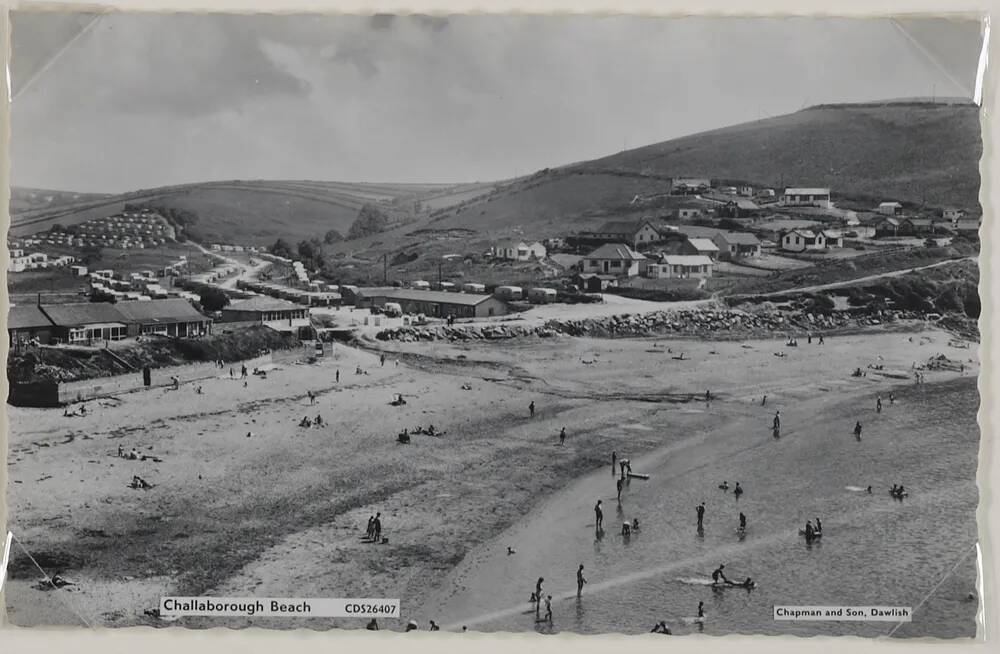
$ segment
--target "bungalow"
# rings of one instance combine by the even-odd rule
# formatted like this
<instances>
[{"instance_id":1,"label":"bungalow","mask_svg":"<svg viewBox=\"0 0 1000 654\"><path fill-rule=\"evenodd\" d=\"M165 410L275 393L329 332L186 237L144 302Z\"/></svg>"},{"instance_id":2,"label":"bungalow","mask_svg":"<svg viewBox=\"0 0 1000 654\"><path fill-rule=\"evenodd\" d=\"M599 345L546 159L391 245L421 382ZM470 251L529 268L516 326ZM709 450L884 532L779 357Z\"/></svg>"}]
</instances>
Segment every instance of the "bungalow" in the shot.
<instances>
[{"instance_id":1,"label":"bungalow","mask_svg":"<svg viewBox=\"0 0 1000 654\"><path fill-rule=\"evenodd\" d=\"M675 215L677 219L686 220L695 219L701 217L704 213L703 208L695 205L686 205L684 206L680 206L675 209Z\"/></svg>"},{"instance_id":2,"label":"bungalow","mask_svg":"<svg viewBox=\"0 0 1000 654\"><path fill-rule=\"evenodd\" d=\"M578 273L572 277L572 282L579 288L587 292L594 293L604 292L608 287L617 286L617 278L611 275L607 275L591 273Z\"/></svg>"},{"instance_id":3,"label":"bungalow","mask_svg":"<svg viewBox=\"0 0 1000 654\"><path fill-rule=\"evenodd\" d=\"M713 260L717 258L719 254L719 248L712 240L705 238L687 238L680 246L680 254L691 255L699 255L706 256Z\"/></svg>"},{"instance_id":4,"label":"bungalow","mask_svg":"<svg viewBox=\"0 0 1000 654\"><path fill-rule=\"evenodd\" d=\"M824 238L826 248L843 248L843 235L841 232L834 230L823 230L822 235Z\"/></svg>"},{"instance_id":5,"label":"bungalow","mask_svg":"<svg viewBox=\"0 0 1000 654\"><path fill-rule=\"evenodd\" d=\"M640 267L646 261L646 257L633 250L624 244L605 244L590 253L583 258L581 271L585 273L595 273L608 275L634 277L640 273Z\"/></svg>"},{"instance_id":6,"label":"bungalow","mask_svg":"<svg viewBox=\"0 0 1000 654\"><path fill-rule=\"evenodd\" d=\"M101 302L91 302L41 306L39 307L54 326L52 335L70 344L88 345L95 342L124 339L127 335L128 318L114 304Z\"/></svg>"},{"instance_id":7,"label":"bungalow","mask_svg":"<svg viewBox=\"0 0 1000 654\"><path fill-rule=\"evenodd\" d=\"M711 183L710 179L704 178L673 178L671 181L670 193L674 195L694 194L708 191L711 187Z\"/></svg>"},{"instance_id":8,"label":"bungalow","mask_svg":"<svg viewBox=\"0 0 1000 654\"><path fill-rule=\"evenodd\" d=\"M32 305L17 305L10 307L7 322L11 347L37 339L40 344L45 345L50 343L55 327L52 322L38 306Z\"/></svg>"},{"instance_id":9,"label":"bungalow","mask_svg":"<svg viewBox=\"0 0 1000 654\"><path fill-rule=\"evenodd\" d=\"M875 238L894 237L901 235L902 233L900 229L901 225L901 221L895 218L886 218L876 223L875 228Z\"/></svg>"},{"instance_id":10,"label":"bungalow","mask_svg":"<svg viewBox=\"0 0 1000 654\"><path fill-rule=\"evenodd\" d=\"M660 231L648 220L640 221L614 221L606 223L592 233L596 240L608 243L625 243L634 248L651 243L659 242L662 238Z\"/></svg>"},{"instance_id":11,"label":"bungalow","mask_svg":"<svg viewBox=\"0 0 1000 654\"><path fill-rule=\"evenodd\" d=\"M546 247L539 242L526 243L522 241L509 241L497 245L492 248L491 253L494 257L514 261L530 261L534 259L543 259L546 255Z\"/></svg>"},{"instance_id":12,"label":"bungalow","mask_svg":"<svg viewBox=\"0 0 1000 654\"><path fill-rule=\"evenodd\" d=\"M151 301L120 302L116 306L129 322L128 335L132 336L140 334L157 334L174 337L188 337L201 336L211 332L211 319L198 312L187 300L180 298L170 298Z\"/></svg>"},{"instance_id":13,"label":"bungalow","mask_svg":"<svg viewBox=\"0 0 1000 654\"><path fill-rule=\"evenodd\" d=\"M898 216L903 214L903 206L898 202L883 202L878 205L877 211L879 214L889 216Z\"/></svg>"},{"instance_id":14,"label":"bungalow","mask_svg":"<svg viewBox=\"0 0 1000 654\"><path fill-rule=\"evenodd\" d=\"M924 218L910 218L900 222L900 231L914 235L927 235L936 233L934 222L932 219Z\"/></svg>"},{"instance_id":15,"label":"bungalow","mask_svg":"<svg viewBox=\"0 0 1000 654\"><path fill-rule=\"evenodd\" d=\"M665 255L659 263L649 263L646 268L645 277L658 279L669 278L687 279L692 278L708 278L712 276L713 262L709 257L700 255Z\"/></svg>"},{"instance_id":16,"label":"bungalow","mask_svg":"<svg viewBox=\"0 0 1000 654\"><path fill-rule=\"evenodd\" d=\"M962 210L954 208L945 208L942 212L942 217L946 220L954 222L961 218L965 214Z\"/></svg>"},{"instance_id":17,"label":"bungalow","mask_svg":"<svg viewBox=\"0 0 1000 654\"><path fill-rule=\"evenodd\" d=\"M754 193L753 187L748 185L742 185L737 188L738 195L746 197L752 197Z\"/></svg>"},{"instance_id":18,"label":"bungalow","mask_svg":"<svg viewBox=\"0 0 1000 654\"><path fill-rule=\"evenodd\" d=\"M752 216L760 212L760 207L752 201L748 199L737 199L725 203L719 212L719 216L734 218L742 218Z\"/></svg>"},{"instance_id":19,"label":"bungalow","mask_svg":"<svg viewBox=\"0 0 1000 654\"><path fill-rule=\"evenodd\" d=\"M507 304L503 300L491 295L466 293L461 294L438 291L407 289L378 289L368 297L373 307L381 307L388 303L398 303L405 314L421 314L441 318L452 316L463 318L486 317L506 314L508 310Z\"/></svg>"},{"instance_id":20,"label":"bungalow","mask_svg":"<svg viewBox=\"0 0 1000 654\"><path fill-rule=\"evenodd\" d=\"M819 232L815 233L810 230L804 229L795 229L787 232L783 235L780 241L780 249L793 252L801 252L809 250L820 250L825 249L825 244L826 240L823 232Z\"/></svg>"},{"instance_id":21,"label":"bungalow","mask_svg":"<svg viewBox=\"0 0 1000 654\"><path fill-rule=\"evenodd\" d=\"M233 302L222 309L221 322L262 322L308 320L308 309L301 305L281 299L262 296L259 296ZM361 288L357 292L361 294Z\"/></svg>"},{"instance_id":22,"label":"bungalow","mask_svg":"<svg viewBox=\"0 0 1000 654\"><path fill-rule=\"evenodd\" d=\"M809 206L830 209L832 205L829 188L786 188L780 202L781 206Z\"/></svg>"},{"instance_id":23,"label":"bungalow","mask_svg":"<svg viewBox=\"0 0 1000 654\"><path fill-rule=\"evenodd\" d=\"M720 252L719 257L725 260L740 257L756 257L761 255L761 243L753 234L741 232L720 232L714 236L712 240L718 247Z\"/></svg>"}]
</instances>

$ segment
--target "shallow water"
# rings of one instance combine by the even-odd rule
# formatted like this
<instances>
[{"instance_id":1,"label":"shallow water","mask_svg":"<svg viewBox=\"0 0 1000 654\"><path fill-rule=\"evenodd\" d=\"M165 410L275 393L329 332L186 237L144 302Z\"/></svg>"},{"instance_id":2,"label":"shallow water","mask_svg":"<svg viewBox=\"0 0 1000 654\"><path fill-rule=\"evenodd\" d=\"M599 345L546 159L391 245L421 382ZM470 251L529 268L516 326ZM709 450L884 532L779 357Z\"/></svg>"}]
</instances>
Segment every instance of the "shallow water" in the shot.
<instances>
[{"instance_id":1,"label":"shallow water","mask_svg":"<svg viewBox=\"0 0 1000 654\"><path fill-rule=\"evenodd\" d=\"M710 410L732 418L725 428L682 436L671 434L671 413L638 415L624 427L641 424L664 432L665 448L644 459L633 458L633 470L653 475L649 481L633 480L625 488L619 510L611 467L584 477L545 503L529 518L466 558L421 612L455 629L598 633L643 633L664 619L675 633L852 634L868 636L888 635L897 625L891 622L775 622L772 605L880 605L917 607L912 623L900 625L895 636L974 637L977 602L967 597L975 588L977 426L978 393L972 378L922 387L899 387L896 404L877 415L867 398L845 400L842 395L805 399L782 406L782 438L774 440L768 427L774 407L715 402ZM528 598L539 575L545 578L545 592L553 595L553 624L537 623ZM714 589L706 585L712 570L723 562L730 579L755 578L758 589ZM821 518L825 537L809 545L799 533L807 519ZM620 535L621 520L639 517L642 531L627 538ZM595 533L593 505L599 497L604 503L604 534ZM746 492L740 500L716 487L721 481L740 482ZM703 535L695 530L695 506L703 500L707 508ZM682 618L696 615L698 601L704 601L708 618L704 624L687 624ZM898 502L887 494L892 483L905 483L910 496ZM581 562L588 582L580 598L576 598L575 572ZM856 441L850 431L856 418L865 424L863 441ZM748 531L742 538L736 531L740 510L748 516ZM873 494L857 491L873 485ZM508 557L507 544L517 551Z\"/></svg>"}]
</instances>

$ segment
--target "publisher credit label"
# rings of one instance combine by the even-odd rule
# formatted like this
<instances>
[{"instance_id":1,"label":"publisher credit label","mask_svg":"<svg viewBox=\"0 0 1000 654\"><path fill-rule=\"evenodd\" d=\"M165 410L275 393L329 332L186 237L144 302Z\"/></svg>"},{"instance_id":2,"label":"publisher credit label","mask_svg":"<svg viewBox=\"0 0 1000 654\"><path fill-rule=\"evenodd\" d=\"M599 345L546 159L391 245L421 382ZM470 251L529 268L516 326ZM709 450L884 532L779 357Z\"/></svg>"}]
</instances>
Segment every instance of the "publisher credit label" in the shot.
<instances>
[{"instance_id":1,"label":"publisher credit label","mask_svg":"<svg viewBox=\"0 0 1000 654\"><path fill-rule=\"evenodd\" d=\"M895 606L775 606L774 607L774 620L804 621L863 621L910 622L912 618L912 608Z\"/></svg>"},{"instance_id":2,"label":"publisher credit label","mask_svg":"<svg viewBox=\"0 0 1000 654\"><path fill-rule=\"evenodd\" d=\"M234 598L212 597L162 597L160 604L160 614L165 617L204 616L233 617L338 617L378 618L399 618L400 599L288 598Z\"/></svg>"}]
</instances>

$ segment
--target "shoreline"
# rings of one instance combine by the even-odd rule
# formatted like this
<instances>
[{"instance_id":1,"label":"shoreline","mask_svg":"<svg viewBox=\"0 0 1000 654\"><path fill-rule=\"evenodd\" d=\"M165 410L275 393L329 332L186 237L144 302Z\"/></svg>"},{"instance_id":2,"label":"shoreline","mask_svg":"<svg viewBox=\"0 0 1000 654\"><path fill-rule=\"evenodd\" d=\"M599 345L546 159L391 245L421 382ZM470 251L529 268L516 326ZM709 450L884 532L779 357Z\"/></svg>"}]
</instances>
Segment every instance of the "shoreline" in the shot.
<instances>
[{"instance_id":1,"label":"shoreline","mask_svg":"<svg viewBox=\"0 0 1000 654\"><path fill-rule=\"evenodd\" d=\"M720 416L696 411L702 403L636 402L633 395L644 386L641 369L658 378L660 366L672 364L645 355L646 339L567 339L525 344L507 356L508 368L499 376L493 362L466 361L456 365L453 347L430 348L429 369L390 362L382 369L373 354L339 346L337 360L310 366L288 366L251 390L253 396L231 408L240 387L222 383L191 403L229 403L231 407L177 417L164 405L153 414L156 436L146 441L167 463L150 466L150 479L175 494L146 506L143 496L123 491L105 470L82 498L74 484L50 496L40 487L31 500L24 485L11 486L11 516L26 516L22 540L34 549L58 551L72 541L88 561L64 575L82 583L79 593L114 608L127 614L102 622L108 626L181 624L192 627L249 626L250 621L191 619L166 624L146 617L125 598L183 589L217 595L383 597L422 598L467 556L535 512L560 491L609 464L609 451L650 454L666 446L660 433L626 428L663 412L678 429L712 430ZM138 437L131 432L116 436L132 405L150 400L134 396L87 419L90 438L39 449L42 438L12 440L11 479L22 477L25 464L50 475L66 468L75 458L51 457L57 448L78 448L83 459ZM709 384L734 403L742 400L740 382L712 362L711 352L722 344L690 342L693 355L673 377L693 390ZM319 404L331 431L296 430L289 421L308 410L303 391L322 387L336 365L346 374L343 385L322 393ZM792 366L798 373L780 381L791 389L816 376L811 366L770 357L773 342L754 342L755 350L725 345L754 366ZM917 346L887 333L865 338L831 339L831 346L860 358L875 341L908 351ZM427 423L428 419L449 433L440 439L418 436L411 446L397 446L390 436L401 427ZM363 620L252 620L253 625L287 628L363 627ZM389 545L375 547L358 543L369 514L382 510ZM20 574L12 574L9 605L39 595ZM64 441L57 416L25 411L39 427L47 426L51 443ZM596 369L573 362L596 351L620 360L620 367ZM72 521L47 522L45 506L78 505ZM843 362L802 346L799 353L844 374ZM117 556L100 536L79 536L80 528L113 536L123 551ZM244 440L245 427L231 424L253 415L258 436ZM389 408L384 401L397 391L409 398L407 407ZM534 421L526 416L527 403L544 395ZM602 376L617 380L612 395L602 396ZM560 426L570 427L565 448L556 444ZM360 379L350 371L356 363L372 371ZM211 572L216 560L234 555L224 569ZM248 520L251 515L255 524L234 529L228 522ZM950 337L933 331L935 349ZM555 397L534 386L555 384ZM11 623L22 624L20 611L13 610ZM194 576L170 575L186 566ZM221 467L214 457L234 457ZM480 348L496 358L504 353Z\"/></svg>"}]
</instances>

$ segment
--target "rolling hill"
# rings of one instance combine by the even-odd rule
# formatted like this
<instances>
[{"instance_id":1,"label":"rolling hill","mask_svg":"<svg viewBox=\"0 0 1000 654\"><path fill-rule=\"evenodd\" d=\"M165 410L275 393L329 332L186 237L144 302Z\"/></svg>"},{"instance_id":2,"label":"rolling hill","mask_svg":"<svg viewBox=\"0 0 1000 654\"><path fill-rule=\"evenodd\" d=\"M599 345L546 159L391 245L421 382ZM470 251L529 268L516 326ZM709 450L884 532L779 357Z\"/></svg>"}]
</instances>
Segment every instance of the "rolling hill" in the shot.
<instances>
[{"instance_id":1,"label":"rolling hill","mask_svg":"<svg viewBox=\"0 0 1000 654\"><path fill-rule=\"evenodd\" d=\"M436 216L435 227L463 227L480 231L512 230L532 239L571 229L581 229L629 212L629 201L635 194L650 195L666 192L668 179L677 176L702 176L734 183L743 181L757 187L808 186L830 187L835 202L846 207L869 208L888 198L933 207L958 206L978 215L979 164L982 148L978 107L969 103L960 104L906 100L885 103L817 106L786 115L687 136L588 161L547 170L506 185L496 191Z\"/></svg>"},{"instance_id":2,"label":"rolling hill","mask_svg":"<svg viewBox=\"0 0 1000 654\"><path fill-rule=\"evenodd\" d=\"M331 252L377 257L386 251L417 246L433 231L468 230L478 239L509 235L538 239L594 226L610 218L635 214L631 198L665 193L671 176L698 176L776 188L787 186L830 186L834 201L843 206L867 208L887 198L932 207L957 206L978 215L979 163L982 148L978 108L970 103L934 102L913 99L879 103L815 106L799 112L687 136L583 162L543 170L530 176L502 182L446 185L378 184L296 181L236 181L193 184L140 191L118 196L87 198L59 206L13 208L11 234L18 235L43 230L58 222L66 225L120 210L125 202L153 201L194 211L201 217L194 231L202 240L267 245L280 236L291 242L323 234L331 228L346 233L363 203L374 202L407 216L386 233L334 245Z\"/></svg>"},{"instance_id":3,"label":"rolling hill","mask_svg":"<svg viewBox=\"0 0 1000 654\"><path fill-rule=\"evenodd\" d=\"M414 203L428 200L428 207L453 204L452 198L467 199L492 188L491 184L366 184L302 181L222 181L157 188L110 196L82 196L78 199L69 194L58 195L64 202L51 202L39 207L12 203L11 236L19 236L45 230L55 224L66 226L121 211L126 203L149 203L194 211L200 218L192 233L205 242L233 241L245 244L270 245L279 237L293 242L310 237L321 237L332 228L345 234L365 203L373 203L384 207L387 212L397 216L416 215L423 210Z\"/></svg>"}]
</instances>

